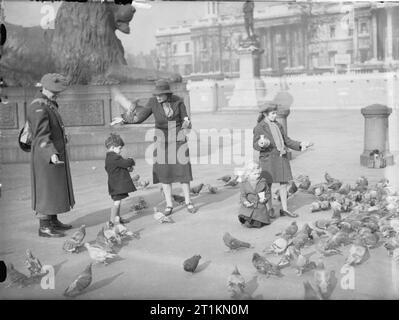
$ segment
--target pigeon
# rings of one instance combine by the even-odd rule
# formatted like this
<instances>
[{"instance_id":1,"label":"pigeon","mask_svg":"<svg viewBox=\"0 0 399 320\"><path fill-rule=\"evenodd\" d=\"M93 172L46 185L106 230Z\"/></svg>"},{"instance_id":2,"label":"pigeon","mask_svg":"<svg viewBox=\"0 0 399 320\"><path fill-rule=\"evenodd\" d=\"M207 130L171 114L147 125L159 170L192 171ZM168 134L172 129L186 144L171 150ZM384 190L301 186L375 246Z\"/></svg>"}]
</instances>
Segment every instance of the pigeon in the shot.
<instances>
[{"instance_id":1,"label":"pigeon","mask_svg":"<svg viewBox=\"0 0 399 320\"><path fill-rule=\"evenodd\" d=\"M75 280L66 288L64 292L64 296L69 297L75 297L80 294L91 284L92 280L92 263L90 263L81 274L79 274Z\"/></svg>"},{"instance_id":2,"label":"pigeon","mask_svg":"<svg viewBox=\"0 0 399 320\"><path fill-rule=\"evenodd\" d=\"M326 181L327 181L327 187L330 189L335 190L339 190L343 183L338 180L333 178L326 172L324 176Z\"/></svg>"},{"instance_id":3,"label":"pigeon","mask_svg":"<svg viewBox=\"0 0 399 320\"><path fill-rule=\"evenodd\" d=\"M246 242L241 241L233 237L227 232L226 232L223 237L224 244L229 248L232 250L236 250L242 248L250 248L251 246L251 244Z\"/></svg>"},{"instance_id":4,"label":"pigeon","mask_svg":"<svg viewBox=\"0 0 399 320\"><path fill-rule=\"evenodd\" d=\"M185 197L183 196L172 194L172 196L173 200L179 204L179 205L183 205L185 202Z\"/></svg>"},{"instance_id":5,"label":"pigeon","mask_svg":"<svg viewBox=\"0 0 399 320\"><path fill-rule=\"evenodd\" d=\"M299 181L298 188L304 190L308 190L311 185L311 181L310 181L308 176L302 176L304 177L299 177L298 179Z\"/></svg>"},{"instance_id":6,"label":"pigeon","mask_svg":"<svg viewBox=\"0 0 399 320\"><path fill-rule=\"evenodd\" d=\"M245 280L238 270L237 266L235 266L235 268L232 273L228 278L227 283L228 290L231 294L232 296L243 293L246 285Z\"/></svg>"},{"instance_id":7,"label":"pigeon","mask_svg":"<svg viewBox=\"0 0 399 320\"><path fill-rule=\"evenodd\" d=\"M172 223L173 221L170 217L166 216L161 212L158 212L156 207L155 206L153 210L154 212L154 216L153 214L154 219L161 223Z\"/></svg>"},{"instance_id":8,"label":"pigeon","mask_svg":"<svg viewBox=\"0 0 399 320\"><path fill-rule=\"evenodd\" d=\"M312 286L309 281L305 280L307 281L303 281L304 289L304 300L321 300L321 298L317 293L316 291Z\"/></svg>"},{"instance_id":9,"label":"pigeon","mask_svg":"<svg viewBox=\"0 0 399 320\"><path fill-rule=\"evenodd\" d=\"M314 272L314 281L316 289L316 291L324 300L329 299L338 282L336 277L335 275L335 271L332 270L329 272L326 270L322 259L319 259L316 268Z\"/></svg>"},{"instance_id":10,"label":"pigeon","mask_svg":"<svg viewBox=\"0 0 399 320\"><path fill-rule=\"evenodd\" d=\"M190 193L195 194L193 195L198 195L202 189L204 185L205 184L201 183L198 185L190 188Z\"/></svg>"},{"instance_id":11,"label":"pigeon","mask_svg":"<svg viewBox=\"0 0 399 320\"><path fill-rule=\"evenodd\" d=\"M341 194L345 195L349 194L350 190L351 190L351 188L349 184L345 184L343 185L339 188L337 192Z\"/></svg>"},{"instance_id":12,"label":"pigeon","mask_svg":"<svg viewBox=\"0 0 399 320\"><path fill-rule=\"evenodd\" d=\"M134 182L138 182L140 178L140 175L138 174L134 174L136 175L131 176L132 181Z\"/></svg>"},{"instance_id":13,"label":"pigeon","mask_svg":"<svg viewBox=\"0 0 399 320\"><path fill-rule=\"evenodd\" d=\"M307 234L303 233L299 233L292 239L292 243L293 245L296 249L300 249L304 247L311 242L311 238Z\"/></svg>"},{"instance_id":14,"label":"pigeon","mask_svg":"<svg viewBox=\"0 0 399 320\"><path fill-rule=\"evenodd\" d=\"M288 244L288 241L284 238L278 238L271 244L270 248L264 249L263 252L267 253L271 253L280 254L284 252L287 248Z\"/></svg>"},{"instance_id":15,"label":"pigeon","mask_svg":"<svg viewBox=\"0 0 399 320\"><path fill-rule=\"evenodd\" d=\"M120 245L122 244L122 239L120 235L116 232L115 225L112 221L108 221L104 229L104 234L105 238L109 241L117 244Z\"/></svg>"},{"instance_id":16,"label":"pigeon","mask_svg":"<svg viewBox=\"0 0 399 320\"><path fill-rule=\"evenodd\" d=\"M71 239L72 239L80 243L82 242L86 234L85 226L84 224L72 235Z\"/></svg>"},{"instance_id":17,"label":"pigeon","mask_svg":"<svg viewBox=\"0 0 399 320\"><path fill-rule=\"evenodd\" d=\"M27 249L26 251L27 259L25 260L25 264L30 272L30 276L42 275L42 265L39 259L35 257L32 253L30 249Z\"/></svg>"},{"instance_id":18,"label":"pigeon","mask_svg":"<svg viewBox=\"0 0 399 320\"><path fill-rule=\"evenodd\" d=\"M297 221L293 221L284 231L277 234L276 235L276 236L281 235L285 235L291 238L296 234L298 230L298 226L296 222Z\"/></svg>"},{"instance_id":19,"label":"pigeon","mask_svg":"<svg viewBox=\"0 0 399 320\"><path fill-rule=\"evenodd\" d=\"M236 176L233 178L224 185L225 186L235 187L236 186L239 184L238 177L239 176Z\"/></svg>"},{"instance_id":20,"label":"pigeon","mask_svg":"<svg viewBox=\"0 0 399 320\"><path fill-rule=\"evenodd\" d=\"M312 214L313 212L317 212L322 210L321 207L321 202L319 201L315 201L311 203L311 210Z\"/></svg>"},{"instance_id":21,"label":"pigeon","mask_svg":"<svg viewBox=\"0 0 399 320\"><path fill-rule=\"evenodd\" d=\"M63 246L63 250L70 253L77 253L79 252L79 248L84 244L81 242L76 241L78 240L72 239L66 239L64 242Z\"/></svg>"},{"instance_id":22,"label":"pigeon","mask_svg":"<svg viewBox=\"0 0 399 320\"><path fill-rule=\"evenodd\" d=\"M194 273L198 265L201 258L201 256L199 255L195 255L190 258L184 261L183 266L184 270L188 272Z\"/></svg>"},{"instance_id":23,"label":"pigeon","mask_svg":"<svg viewBox=\"0 0 399 320\"><path fill-rule=\"evenodd\" d=\"M112 259L116 257L116 254L111 253L107 252L101 248L95 247L96 246L92 246L88 243L85 243L84 245L88 251L89 255L91 259L97 262L101 262L105 264L107 264L107 259Z\"/></svg>"},{"instance_id":24,"label":"pigeon","mask_svg":"<svg viewBox=\"0 0 399 320\"><path fill-rule=\"evenodd\" d=\"M147 180L141 181L141 180L137 182L137 187L143 189L147 188L149 186L150 182L151 181Z\"/></svg>"},{"instance_id":25,"label":"pigeon","mask_svg":"<svg viewBox=\"0 0 399 320\"><path fill-rule=\"evenodd\" d=\"M264 257L260 256L257 252L253 254L252 262L254 266L259 273L264 274L268 277L271 275L275 275L281 277L282 275L281 271L279 266L274 264L270 262Z\"/></svg>"},{"instance_id":26,"label":"pigeon","mask_svg":"<svg viewBox=\"0 0 399 320\"><path fill-rule=\"evenodd\" d=\"M366 177L362 176L356 180L356 185L354 189L361 192L366 191L368 187L368 181Z\"/></svg>"},{"instance_id":27,"label":"pigeon","mask_svg":"<svg viewBox=\"0 0 399 320\"><path fill-rule=\"evenodd\" d=\"M148 207L148 205L144 198L143 197L139 197L138 202L134 204L131 208L132 209L136 211L140 211Z\"/></svg>"},{"instance_id":28,"label":"pigeon","mask_svg":"<svg viewBox=\"0 0 399 320\"><path fill-rule=\"evenodd\" d=\"M104 227L102 227L102 228L98 233L95 242L94 246L98 247L109 253L113 253L113 250L114 244L105 237L104 232Z\"/></svg>"},{"instance_id":29,"label":"pigeon","mask_svg":"<svg viewBox=\"0 0 399 320\"><path fill-rule=\"evenodd\" d=\"M120 222L120 217L118 216L115 217L114 229L117 235L118 235L122 238L128 237L132 237L133 236L133 232L130 231L125 225Z\"/></svg>"},{"instance_id":30,"label":"pigeon","mask_svg":"<svg viewBox=\"0 0 399 320\"><path fill-rule=\"evenodd\" d=\"M378 246L380 238L379 237L377 233L369 232L364 232L361 237L367 247L372 249Z\"/></svg>"},{"instance_id":31,"label":"pigeon","mask_svg":"<svg viewBox=\"0 0 399 320\"><path fill-rule=\"evenodd\" d=\"M298 250L291 250L294 254L292 258L293 258L293 265L297 272L297 275L300 276L305 272L316 268L316 263L312 261L309 260L309 257L302 255L300 251Z\"/></svg>"},{"instance_id":32,"label":"pigeon","mask_svg":"<svg viewBox=\"0 0 399 320\"><path fill-rule=\"evenodd\" d=\"M362 263L370 257L369 252L363 240L358 238L354 242L351 247L349 251L349 254L345 262L345 265L349 265L351 266L358 265Z\"/></svg>"},{"instance_id":33,"label":"pigeon","mask_svg":"<svg viewBox=\"0 0 399 320\"><path fill-rule=\"evenodd\" d=\"M13 264L12 263L8 263L10 264L7 264L7 276L8 282L9 282L7 287L12 287L16 286L20 287L24 287L27 285L28 277L24 274L15 269Z\"/></svg>"},{"instance_id":34,"label":"pigeon","mask_svg":"<svg viewBox=\"0 0 399 320\"><path fill-rule=\"evenodd\" d=\"M226 183L230 181L232 179L231 175L226 175L222 177L217 179L217 180L221 180Z\"/></svg>"},{"instance_id":35,"label":"pigeon","mask_svg":"<svg viewBox=\"0 0 399 320\"><path fill-rule=\"evenodd\" d=\"M392 257L393 255L394 250L395 250L399 248L399 237L397 237L389 239L384 242L384 246L388 253L388 256Z\"/></svg>"},{"instance_id":36,"label":"pigeon","mask_svg":"<svg viewBox=\"0 0 399 320\"><path fill-rule=\"evenodd\" d=\"M217 188L217 187L212 186L209 184L207 184L207 188L209 193L214 194L216 194L218 189Z\"/></svg>"}]
</instances>

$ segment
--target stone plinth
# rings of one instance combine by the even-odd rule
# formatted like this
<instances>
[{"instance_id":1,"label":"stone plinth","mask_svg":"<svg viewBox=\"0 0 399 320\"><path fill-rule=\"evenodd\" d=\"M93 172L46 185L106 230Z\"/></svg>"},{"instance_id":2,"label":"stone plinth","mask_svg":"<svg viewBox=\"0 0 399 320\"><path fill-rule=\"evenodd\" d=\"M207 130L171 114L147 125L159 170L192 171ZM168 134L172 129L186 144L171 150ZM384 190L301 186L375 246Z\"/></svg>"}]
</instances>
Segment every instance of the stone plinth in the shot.
<instances>
[{"instance_id":1,"label":"stone plinth","mask_svg":"<svg viewBox=\"0 0 399 320\"><path fill-rule=\"evenodd\" d=\"M240 77L236 81L233 93L228 105L228 109L237 110L259 110L259 108L266 100L266 87L264 82L260 77L260 56L263 52L263 50L259 48L259 44L256 42L246 47L240 47L238 51L240 58Z\"/></svg>"},{"instance_id":2,"label":"stone plinth","mask_svg":"<svg viewBox=\"0 0 399 320\"><path fill-rule=\"evenodd\" d=\"M384 156L387 165L393 165L394 161L393 156L390 152L389 145L389 116L392 112L392 109L384 105L374 104L361 109L361 112L365 118L364 135L364 150L360 157L360 162L362 166L367 166L370 154L373 150L379 150Z\"/></svg>"}]
</instances>

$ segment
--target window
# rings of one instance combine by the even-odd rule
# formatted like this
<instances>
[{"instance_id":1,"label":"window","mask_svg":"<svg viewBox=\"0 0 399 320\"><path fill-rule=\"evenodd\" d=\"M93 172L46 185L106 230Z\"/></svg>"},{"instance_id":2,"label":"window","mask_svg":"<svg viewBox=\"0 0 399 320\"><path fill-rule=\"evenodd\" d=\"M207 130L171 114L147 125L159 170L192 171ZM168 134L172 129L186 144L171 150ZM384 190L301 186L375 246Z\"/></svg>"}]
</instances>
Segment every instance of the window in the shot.
<instances>
[{"instance_id":1,"label":"window","mask_svg":"<svg viewBox=\"0 0 399 320\"><path fill-rule=\"evenodd\" d=\"M184 74L187 75L191 74L192 72L192 65L190 64L186 64L184 68Z\"/></svg>"},{"instance_id":2,"label":"window","mask_svg":"<svg viewBox=\"0 0 399 320\"><path fill-rule=\"evenodd\" d=\"M176 54L177 52L177 44L173 44L173 54Z\"/></svg>"},{"instance_id":3,"label":"window","mask_svg":"<svg viewBox=\"0 0 399 320\"><path fill-rule=\"evenodd\" d=\"M275 40L277 45L280 45L282 41L281 33L276 33L275 36Z\"/></svg>"},{"instance_id":4,"label":"window","mask_svg":"<svg viewBox=\"0 0 399 320\"><path fill-rule=\"evenodd\" d=\"M369 50L367 49L361 49L359 50L360 56L360 60L362 63L368 60Z\"/></svg>"},{"instance_id":5,"label":"window","mask_svg":"<svg viewBox=\"0 0 399 320\"><path fill-rule=\"evenodd\" d=\"M353 50L348 50L347 49L346 54L350 55L351 58L350 59L352 64L353 58Z\"/></svg>"},{"instance_id":6,"label":"window","mask_svg":"<svg viewBox=\"0 0 399 320\"><path fill-rule=\"evenodd\" d=\"M185 46L185 52L189 52L190 50L190 43L186 43Z\"/></svg>"},{"instance_id":7,"label":"window","mask_svg":"<svg viewBox=\"0 0 399 320\"><path fill-rule=\"evenodd\" d=\"M335 64L335 56L337 52L335 51L330 51L329 54L329 64L330 66L334 66Z\"/></svg>"},{"instance_id":8,"label":"window","mask_svg":"<svg viewBox=\"0 0 399 320\"><path fill-rule=\"evenodd\" d=\"M350 28L348 30L348 36L352 37L353 35L353 30L354 29Z\"/></svg>"},{"instance_id":9,"label":"window","mask_svg":"<svg viewBox=\"0 0 399 320\"><path fill-rule=\"evenodd\" d=\"M317 53L313 53L311 56L312 65L313 67L317 67L318 66L319 54Z\"/></svg>"},{"instance_id":10,"label":"window","mask_svg":"<svg viewBox=\"0 0 399 320\"><path fill-rule=\"evenodd\" d=\"M366 22L362 22L361 24L360 33L363 34L367 34L368 32L368 27Z\"/></svg>"},{"instance_id":11,"label":"window","mask_svg":"<svg viewBox=\"0 0 399 320\"><path fill-rule=\"evenodd\" d=\"M179 66L177 65L173 65L173 72L175 73L179 73Z\"/></svg>"},{"instance_id":12,"label":"window","mask_svg":"<svg viewBox=\"0 0 399 320\"><path fill-rule=\"evenodd\" d=\"M330 38L335 38L335 30L336 30L335 26L330 26Z\"/></svg>"}]
</instances>

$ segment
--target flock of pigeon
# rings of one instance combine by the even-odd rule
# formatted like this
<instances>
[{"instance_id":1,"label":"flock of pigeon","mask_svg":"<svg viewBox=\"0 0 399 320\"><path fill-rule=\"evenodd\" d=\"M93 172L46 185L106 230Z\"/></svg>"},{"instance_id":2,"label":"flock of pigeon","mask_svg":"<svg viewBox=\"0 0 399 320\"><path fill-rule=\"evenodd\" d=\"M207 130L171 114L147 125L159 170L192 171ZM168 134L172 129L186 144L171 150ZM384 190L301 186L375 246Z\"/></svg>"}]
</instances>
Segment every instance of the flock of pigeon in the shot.
<instances>
[{"instance_id":1,"label":"flock of pigeon","mask_svg":"<svg viewBox=\"0 0 399 320\"><path fill-rule=\"evenodd\" d=\"M317 200L311 204L309 212L332 210L331 218L319 219L309 224L305 223L300 229L295 220L277 235L279 237L261 253L253 252L252 263L258 273L267 276L283 277L283 269L290 266L294 268L299 276L309 271L313 271L313 284L309 281L303 281L305 299L329 299L337 283L334 270L327 271L322 258L342 253L342 247L351 245L345 264L355 267L370 258L370 250L382 246L386 248L389 257L399 260L399 195L389 184L388 179L383 179L371 187L365 177L360 177L353 185L345 184L325 173L325 182L313 185L307 176L300 176L294 181L290 182L288 195L292 195L300 190L314 195ZM94 263L105 263L116 257L115 248L122 245L123 239L140 237L131 231L117 219L115 223L107 222L99 231L93 243L83 242L86 234L85 225L81 226L72 236L64 242L63 251L70 253L79 253L83 245ZM15 269L11 263L7 265L10 285L26 286L36 282L46 275L40 262L28 249L25 263L30 273L29 277ZM74 297L82 293L92 282L92 261L63 292L66 297ZM232 298L249 299L252 297L246 291L246 282L236 266L227 280L227 286ZM226 232L223 237L224 244L232 251L254 247L249 243L235 238ZM202 255L197 254L183 262L183 269L188 272L195 273ZM223 181L225 186L238 186L238 176L227 175L217 179ZM310 261L310 255L303 254L303 248L314 247L319 254L318 261ZM154 218L161 223L173 221L154 207ZM140 210L149 207L142 197L131 209ZM202 183L190 189L191 194L198 195L206 184ZM173 199L179 204L184 204L184 197L173 194ZM268 255L277 255L279 259L278 263L269 262ZM206 188L211 195L219 189L208 184Z\"/></svg>"},{"instance_id":2,"label":"flock of pigeon","mask_svg":"<svg viewBox=\"0 0 399 320\"><path fill-rule=\"evenodd\" d=\"M310 212L326 210L332 210L331 218L319 219L310 224L305 223L300 229L295 220L282 231L269 247L263 250L264 255L253 253L252 263L258 272L267 276L283 277L282 269L290 266L296 270L299 277L306 272L313 270L313 284L308 281L303 281L304 291L304 299L311 299L322 300L329 299L337 283L334 270L327 271L322 258L338 254L342 255L341 247L350 246L344 265L356 267L370 258L372 249L384 246L389 257L399 260L399 195L390 185L387 179L380 180L376 185L370 186L367 179L363 176L358 179L354 185L345 184L325 173L325 182L313 185L307 176L299 176L296 180L290 182L289 191L291 195L300 190L314 195L317 200L310 205ZM245 281L239 272L236 266L228 281L228 287L233 297L249 297L245 292ZM232 249L249 248L250 244L234 238L228 232L223 238L226 245ZM303 254L303 248L314 248L319 254L319 258L315 261L309 260L312 254ZM271 254L280 257L277 263L270 262L266 256Z\"/></svg>"},{"instance_id":3,"label":"flock of pigeon","mask_svg":"<svg viewBox=\"0 0 399 320\"><path fill-rule=\"evenodd\" d=\"M109 261L117 258L116 249L122 247L124 239L130 239L134 238L139 239L139 234L131 232L125 225L120 222L120 218L117 216L114 223L109 221L100 229L95 239L92 243L84 242L86 235L86 226L82 225L72 236L64 241L62 249L67 253L75 254L81 252L82 247L86 247L89 257L96 263L102 263L106 266ZM8 287L24 287L40 283L41 279L48 274L39 259L28 249L26 255L25 265L30 273L30 277L16 269L12 263L7 263L7 273ZM92 269L93 261L86 266L86 267L64 291L64 296L69 297L75 297L81 294L92 283ZM190 272L194 272L199 262L200 256L195 256L184 262L184 270ZM139 175L135 174L132 179L137 189L144 189L148 187L149 183L147 180L141 181ZM148 205L143 197L139 197L137 202L131 208L133 211L138 212L148 207ZM173 222L170 217L165 216L154 207L154 218L161 223L166 222ZM220 179L226 182L225 186L236 186L238 177L233 178L226 176ZM205 185L202 183L189 189L190 193L198 196ZM173 199L179 204L184 204L186 200L182 196L174 194ZM218 188L206 184L209 193L213 194L217 193Z\"/></svg>"}]
</instances>

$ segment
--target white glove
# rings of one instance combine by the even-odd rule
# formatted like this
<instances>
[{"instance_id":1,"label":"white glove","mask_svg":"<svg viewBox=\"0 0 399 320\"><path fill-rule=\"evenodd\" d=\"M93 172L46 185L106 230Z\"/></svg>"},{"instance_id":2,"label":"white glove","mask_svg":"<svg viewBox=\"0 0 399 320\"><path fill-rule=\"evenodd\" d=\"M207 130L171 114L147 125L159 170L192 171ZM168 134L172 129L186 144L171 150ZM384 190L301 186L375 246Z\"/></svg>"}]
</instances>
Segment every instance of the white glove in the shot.
<instances>
[{"instance_id":1,"label":"white glove","mask_svg":"<svg viewBox=\"0 0 399 320\"><path fill-rule=\"evenodd\" d=\"M264 203L266 202L265 192L260 192L259 194L258 192L259 202L263 204Z\"/></svg>"},{"instance_id":2,"label":"white glove","mask_svg":"<svg viewBox=\"0 0 399 320\"><path fill-rule=\"evenodd\" d=\"M264 147L268 147L270 144L270 140L264 137L264 135L261 135L259 141L258 139L258 143L259 147L263 148Z\"/></svg>"},{"instance_id":3,"label":"white glove","mask_svg":"<svg viewBox=\"0 0 399 320\"><path fill-rule=\"evenodd\" d=\"M305 150L311 146L313 146L313 143L312 142L304 141L302 143L301 141L300 147L301 145L301 150L303 151Z\"/></svg>"},{"instance_id":4,"label":"white glove","mask_svg":"<svg viewBox=\"0 0 399 320\"><path fill-rule=\"evenodd\" d=\"M112 126L123 122L124 121L122 117L115 117L114 119L113 117L111 124L110 122L110 126Z\"/></svg>"}]
</instances>

